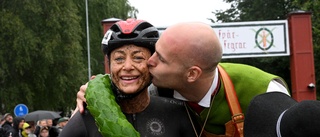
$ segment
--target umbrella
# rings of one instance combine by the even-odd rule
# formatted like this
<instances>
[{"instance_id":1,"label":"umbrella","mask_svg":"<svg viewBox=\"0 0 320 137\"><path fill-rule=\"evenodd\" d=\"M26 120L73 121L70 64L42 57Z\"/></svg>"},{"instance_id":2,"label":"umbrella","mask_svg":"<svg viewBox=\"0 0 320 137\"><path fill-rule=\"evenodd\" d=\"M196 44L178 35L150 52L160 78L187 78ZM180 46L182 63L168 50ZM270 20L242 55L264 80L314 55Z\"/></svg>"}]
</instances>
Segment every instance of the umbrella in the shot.
<instances>
[{"instance_id":1,"label":"umbrella","mask_svg":"<svg viewBox=\"0 0 320 137\"><path fill-rule=\"evenodd\" d=\"M60 114L54 111L42 110L36 110L38 111L34 111L30 113L29 113L24 117L25 121L36 121L44 119L54 119L62 117L59 115Z\"/></svg>"}]
</instances>

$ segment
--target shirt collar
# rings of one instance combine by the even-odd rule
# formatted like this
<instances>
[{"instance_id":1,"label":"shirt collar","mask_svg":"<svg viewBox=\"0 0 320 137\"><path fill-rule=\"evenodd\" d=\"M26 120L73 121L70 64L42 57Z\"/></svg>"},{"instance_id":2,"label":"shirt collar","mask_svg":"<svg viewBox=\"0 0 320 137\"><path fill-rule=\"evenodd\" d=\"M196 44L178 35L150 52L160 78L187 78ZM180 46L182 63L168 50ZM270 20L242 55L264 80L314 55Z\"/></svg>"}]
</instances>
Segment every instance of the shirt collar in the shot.
<instances>
[{"instance_id":1,"label":"shirt collar","mask_svg":"<svg viewBox=\"0 0 320 137\"><path fill-rule=\"evenodd\" d=\"M212 84L210 88L206 94L201 100L198 104L203 107L207 107L206 108L210 107L211 97L212 93L214 92L217 87L218 89L218 84L217 86L219 78L218 77L218 68L216 68L215 74ZM185 98L179 93L175 90L174 91L174 98L185 101L187 101L189 100Z\"/></svg>"}]
</instances>

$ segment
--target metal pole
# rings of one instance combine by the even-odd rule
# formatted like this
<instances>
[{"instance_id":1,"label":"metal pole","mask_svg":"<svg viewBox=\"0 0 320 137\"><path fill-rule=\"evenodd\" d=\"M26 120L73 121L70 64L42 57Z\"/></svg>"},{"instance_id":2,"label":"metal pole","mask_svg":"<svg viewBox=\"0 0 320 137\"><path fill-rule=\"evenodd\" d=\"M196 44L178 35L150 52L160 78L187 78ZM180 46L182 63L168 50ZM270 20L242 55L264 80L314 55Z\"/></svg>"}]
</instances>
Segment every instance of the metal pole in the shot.
<instances>
[{"instance_id":1,"label":"metal pole","mask_svg":"<svg viewBox=\"0 0 320 137\"><path fill-rule=\"evenodd\" d=\"M88 79L90 80L91 75L91 71L90 56L90 42L89 33L89 29L88 14L88 2L89 1L85 0L86 12L86 25L87 39L87 48L88 62Z\"/></svg>"}]
</instances>

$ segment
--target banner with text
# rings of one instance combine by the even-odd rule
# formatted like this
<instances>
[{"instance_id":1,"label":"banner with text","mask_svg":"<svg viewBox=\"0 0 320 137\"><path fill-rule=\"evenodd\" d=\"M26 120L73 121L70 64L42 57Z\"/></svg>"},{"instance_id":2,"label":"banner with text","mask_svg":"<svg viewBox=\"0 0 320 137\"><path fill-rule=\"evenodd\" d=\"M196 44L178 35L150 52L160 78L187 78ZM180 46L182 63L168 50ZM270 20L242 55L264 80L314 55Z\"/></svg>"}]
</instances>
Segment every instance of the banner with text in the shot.
<instances>
[{"instance_id":1,"label":"banner with text","mask_svg":"<svg viewBox=\"0 0 320 137\"><path fill-rule=\"evenodd\" d=\"M211 25L215 31L220 41L221 45L223 49L223 58L235 58L258 57L283 56L289 56L290 54L288 34L288 27L287 20L277 20L275 21L265 21L243 22L223 23L219 23ZM166 29L165 27L158 28L160 31L160 33Z\"/></svg>"},{"instance_id":2,"label":"banner with text","mask_svg":"<svg viewBox=\"0 0 320 137\"><path fill-rule=\"evenodd\" d=\"M279 21L265 21L249 22L227 23L223 23L211 26L216 32L221 44L223 50L223 58L228 58L251 57L256 57L279 56L290 56L288 33L287 20L281 20Z\"/></svg>"}]
</instances>

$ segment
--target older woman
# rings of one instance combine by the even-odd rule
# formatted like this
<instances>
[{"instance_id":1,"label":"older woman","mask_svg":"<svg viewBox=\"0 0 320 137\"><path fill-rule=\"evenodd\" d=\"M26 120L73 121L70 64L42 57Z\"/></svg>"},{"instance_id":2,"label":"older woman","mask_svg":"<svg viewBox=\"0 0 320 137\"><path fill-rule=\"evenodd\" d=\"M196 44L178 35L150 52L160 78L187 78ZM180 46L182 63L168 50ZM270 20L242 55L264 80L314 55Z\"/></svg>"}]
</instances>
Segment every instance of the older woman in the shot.
<instances>
[{"instance_id":1,"label":"older woman","mask_svg":"<svg viewBox=\"0 0 320 137\"><path fill-rule=\"evenodd\" d=\"M103 39L102 46L104 53L109 59L111 81L117 102L121 108L127 119L141 136L146 137L194 137L197 128L191 123L191 117L188 116L186 109L183 105L183 102L173 99L165 98L157 96L150 96L147 89L151 82L151 76L148 69L147 61L154 51L154 45L159 36L158 30L149 23L142 20L129 19L126 21L120 21L116 23L108 30ZM78 111L70 120L61 133L59 137L85 137L89 136L92 137L101 136L93 117L88 113L80 114Z\"/></svg>"}]
</instances>

